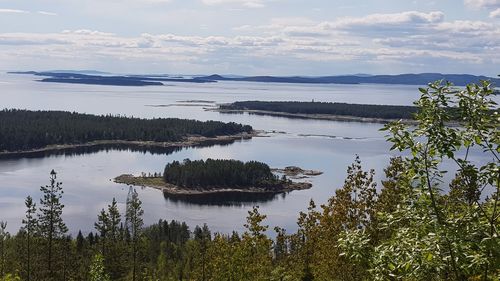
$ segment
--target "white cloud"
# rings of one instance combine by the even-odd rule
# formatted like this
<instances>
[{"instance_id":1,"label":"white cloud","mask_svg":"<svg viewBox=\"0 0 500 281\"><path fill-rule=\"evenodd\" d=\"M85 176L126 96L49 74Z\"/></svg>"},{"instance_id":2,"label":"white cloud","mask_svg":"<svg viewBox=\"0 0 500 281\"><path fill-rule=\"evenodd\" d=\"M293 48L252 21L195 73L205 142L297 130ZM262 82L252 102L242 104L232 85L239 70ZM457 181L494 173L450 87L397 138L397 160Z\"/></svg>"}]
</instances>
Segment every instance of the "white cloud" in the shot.
<instances>
[{"instance_id":1,"label":"white cloud","mask_svg":"<svg viewBox=\"0 0 500 281\"><path fill-rule=\"evenodd\" d=\"M500 8L497 8L497 9L490 12L489 17L492 18L500 18Z\"/></svg>"},{"instance_id":2,"label":"white cloud","mask_svg":"<svg viewBox=\"0 0 500 281\"><path fill-rule=\"evenodd\" d=\"M15 9L0 9L0 13L4 13L19 14L29 14L33 13L31 11ZM52 16L56 16L57 14L52 12L44 11L38 11L35 13L42 15Z\"/></svg>"},{"instance_id":3,"label":"white cloud","mask_svg":"<svg viewBox=\"0 0 500 281\"><path fill-rule=\"evenodd\" d=\"M240 5L251 8L261 8L265 7L265 2L269 2L269 0L218 0L202 0L203 3L207 5L216 5L231 4L235 4Z\"/></svg>"},{"instance_id":4,"label":"white cloud","mask_svg":"<svg viewBox=\"0 0 500 281\"><path fill-rule=\"evenodd\" d=\"M190 36L175 34L144 34L128 37L106 32L86 29L74 30L65 30L59 33L0 33L0 53L3 61L10 62L9 57L42 61L50 65L72 58L82 63L92 63L100 64L105 60L110 66L121 65L152 65L175 65L179 71L186 70L190 72L214 72L218 66L225 67L226 72L244 72L246 68L261 74L266 73L278 65L301 65L287 71L302 72L305 68L319 65L343 67L343 62L362 67L377 66L386 69L390 66L413 70L415 66L422 71L446 71L434 67L447 65L460 69L466 66L470 69L481 66L489 66L488 62L500 61L500 26L492 22L480 21L446 21L442 12L423 13L411 11L395 14L377 14L360 17L349 17L327 22L320 22L305 18L276 18L264 25L245 25L234 29L240 35L228 36ZM17 66L13 58L10 65Z\"/></svg>"},{"instance_id":5,"label":"white cloud","mask_svg":"<svg viewBox=\"0 0 500 281\"><path fill-rule=\"evenodd\" d=\"M57 16L57 14L52 12L42 11L37 11L38 14L50 16Z\"/></svg>"},{"instance_id":6,"label":"white cloud","mask_svg":"<svg viewBox=\"0 0 500 281\"><path fill-rule=\"evenodd\" d=\"M5 13L22 14L26 14L30 12L25 10L11 9L0 9L0 13Z\"/></svg>"},{"instance_id":7,"label":"white cloud","mask_svg":"<svg viewBox=\"0 0 500 281\"><path fill-rule=\"evenodd\" d=\"M496 8L500 7L500 0L465 0L465 4L471 7L476 8Z\"/></svg>"}]
</instances>

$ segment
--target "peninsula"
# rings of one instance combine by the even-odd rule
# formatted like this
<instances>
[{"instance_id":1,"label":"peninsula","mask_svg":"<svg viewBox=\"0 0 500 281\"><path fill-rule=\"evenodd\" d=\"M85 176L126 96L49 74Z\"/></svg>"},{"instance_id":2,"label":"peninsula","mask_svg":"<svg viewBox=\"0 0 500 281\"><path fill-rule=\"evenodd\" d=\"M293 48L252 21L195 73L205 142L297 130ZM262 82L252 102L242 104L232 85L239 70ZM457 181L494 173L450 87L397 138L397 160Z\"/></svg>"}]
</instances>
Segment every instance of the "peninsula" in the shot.
<instances>
[{"instance_id":1,"label":"peninsula","mask_svg":"<svg viewBox=\"0 0 500 281\"><path fill-rule=\"evenodd\" d=\"M60 111L34 111L10 109L0 110L0 155L9 155L24 154L80 147L96 146L108 144L130 145L148 147L184 147L230 141L245 138L251 138L257 134L251 126L234 123L225 123L217 121L201 121L171 118L145 119L112 115L101 116Z\"/></svg>"}]
</instances>

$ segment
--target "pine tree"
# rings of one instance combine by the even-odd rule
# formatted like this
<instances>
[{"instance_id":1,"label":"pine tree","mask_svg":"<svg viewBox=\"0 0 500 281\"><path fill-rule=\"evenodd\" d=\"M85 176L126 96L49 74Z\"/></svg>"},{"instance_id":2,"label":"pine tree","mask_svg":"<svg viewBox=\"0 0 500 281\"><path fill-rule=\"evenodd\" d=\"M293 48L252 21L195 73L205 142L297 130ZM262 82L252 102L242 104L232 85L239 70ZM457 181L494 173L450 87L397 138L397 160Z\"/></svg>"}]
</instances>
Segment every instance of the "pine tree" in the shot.
<instances>
[{"instance_id":1,"label":"pine tree","mask_svg":"<svg viewBox=\"0 0 500 281\"><path fill-rule=\"evenodd\" d=\"M109 216L103 208L98 216L98 221L94 224L95 228L99 233L101 238L101 252L104 257L106 255L105 251L106 241L109 223Z\"/></svg>"},{"instance_id":2,"label":"pine tree","mask_svg":"<svg viewBox=\"0 0 500 281\"><path fill-rule=\"evenodd\" d=\"M0 249L1 253L0 260L0 277L1 277L5 276L6 272L6 265L5 267L6 261L6 256L5 252L6 252L5 246L5 242L9 235L7 231L6 232L7 222L1 221L0 222Z\"/></svg>"},{"instance_id":3,"label":"pine tree","mask_svg":"<svg viewBox=\"0 0 500 281\"><path fill-rule=\"evenodd\" d=\"M54 268L54 257L55 245L58 239L60 239L68 230L61 216L63 211L64 205L60 202L63 192L62 187L62 183L56 181L57 176L55 171L53 169L50 174L50 184L40 188L44 196L40 200L40 207L38 216L40 236L46 240L46 251L47 273L50 278L54 278L56 270Z\"/></svg>"},{"instance_id":4,"label":"pine tree","mask_svg":"<svg viewBox=\"0 0 500 281\"><path fill-rule=\"evenodd\" d=\"M132 280L136 281L138 262L138 248L140 240L142 233L143 221L142 216L144 212L141 206L142 203L139 199L138 194L135 189L129 194L131 196L127 199L126 218L126 224L130 233L132 248L131 247L132 255Z\"/></svg>"},{"instance_id":5,"label":"pine tree","mask_svg":"<svg viewBox=\"0 0 500 281\"><path fill-rule=\"evenodd\" d=\"M36 203L34 203L32 197L28 196L25 201L25 205L27 209L25 219L21 220L23 225L22 230L25 234L26 246L26 259L23 264L25 265L26 269L25 268L26 274L26 281L30 281L31 277L31 270L32 248L32 239L36 230L37 226L37 219L35 218L36 208Z\"/></svg>"},{"instance_id":6,"label":"pine tree","mask_svg":"<svg viewBox=\"0 0 500 281\"><path fill-rule=\"evenodd\" d=\"M113 198L111 205L108 205L108 224L107 226L109 239L117 241L116 240L120 238L119 237L120 226L121 220L121 216L117 206L117 203L115 198Z\"/></svg>"}]
</instances>

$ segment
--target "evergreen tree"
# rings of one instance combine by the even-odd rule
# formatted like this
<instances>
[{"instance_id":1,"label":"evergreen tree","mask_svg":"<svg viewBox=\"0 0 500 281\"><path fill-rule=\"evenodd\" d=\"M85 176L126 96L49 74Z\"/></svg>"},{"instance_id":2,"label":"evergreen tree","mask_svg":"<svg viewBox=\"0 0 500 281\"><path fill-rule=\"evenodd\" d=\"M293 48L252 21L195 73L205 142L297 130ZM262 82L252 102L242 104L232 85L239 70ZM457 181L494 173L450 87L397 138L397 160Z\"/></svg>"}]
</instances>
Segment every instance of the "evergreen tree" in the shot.
<instances>
[{"instance_id":1,"label":"evergreen tree","mask_svg":"<svg viewBox=\"0 0 500 281\"><path fill-rule=\"evenodd\" d=\"M45 250L46 257L45 259L47 263L46 273L49 278L55 278L56 276L57 269L54 268L54 256L57 242L68 230L61 216L63 211L64 205L60 202L63 192L62 187L62 183L56 181L57 176L55 171L53 169L50 174L50 185L42 186L40 189L44 196L40 200L40 207L38 216L40 236L45 239L46 247L46 252Z\"/></svg>"},{"instance_id":2,"label":"evergreen tree","mask_svg":"<svg viewBox=\"0 0 500 281\"><path fill-rule=\"evenodd\" d=\"M132 280L135 281L138 273L138 263L139 245L142 234L143 221L142 216L144 212L141 206L142 204L135 189L134 188L130 194L130 198L127 199L126 216L126 220L131 239L132 269Z\"/></svg>"},{"instance_id":3,"label":"evergreen tree","mask_svg":"<svg viewBox=\"0 0 500 281\"><path fill-rule=\"evenodd\" d=\"M104 257L106 255L105 251L107 234L108 230L109 222L109 217L105 210L103 208L98 216L98 221L94 224L95 228L99 233L101 238L101 252Z\"/></svg>"},{"instance_id":4,"label":"evergreen tree","mask_svg":"<svg viewBox=\"0 0 500 281\"><path fill-rule=\"evenodd\" d=\"M6 231L7 223L8 222L0 221L0 252L1 250L0 257L0 277L1 277L5 276L6 272L6 246L5 248L6 241L8 237L8 232Z\"/></svg>"},{"instance_id":5,"label":"evergreen tree","mask_svg":"<svg viewBox=\"0 0 500 281\"><path fill-rule=\"evenodd\" d=\"M37 227L37 220L35 216L36 212L36 204L33 200L31 196L28 196L25 201L25 205L27 209L25 218L21 221L23 225L22 230L24 232L26 243L26 258L23 264L25 267L26 280L29 281L31 280L31 270L32 248L33 237Z\"/></svg>"}]
</instances>

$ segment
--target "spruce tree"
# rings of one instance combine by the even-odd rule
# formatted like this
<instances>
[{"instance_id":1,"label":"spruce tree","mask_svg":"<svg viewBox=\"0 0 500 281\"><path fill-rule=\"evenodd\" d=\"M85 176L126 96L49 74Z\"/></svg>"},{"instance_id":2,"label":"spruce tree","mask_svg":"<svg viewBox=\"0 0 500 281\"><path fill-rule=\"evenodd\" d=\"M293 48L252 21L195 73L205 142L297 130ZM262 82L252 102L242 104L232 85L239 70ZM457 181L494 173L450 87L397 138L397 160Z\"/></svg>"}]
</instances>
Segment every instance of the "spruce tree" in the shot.
<instances>
[{"instance_id":1,"label":"spruce tree","mask_svg":"<svg viewBox=\"0 0 500 281\"><path fill-rule=\"evenodd\" d=\"M142 216L144 212L141 206L142 203L139 199L138 194L134 188L129 194L131 196L127 199L126 216L126 224L130 233L131 240L132 262L132 280L135 281L137 275L139 243L142 233L143 221Z\"/></svg>"},{"instance_id":2,"label":"spruce tree","mask_svg":"<svg viewBox=\"0 0 500 281\"><path fill-rule=\"evenodd\" d=\"M25 201L25 205L27 209L25 218L22 221L23 226L22 227L22 231L24 232L26 244L26 258L23 264L25 267L26 281L30 281L31 277L31 270L32 248L32 242L34 234L36 230L38 221L35 216L36 212L36 204L33 200L31 196L28 196Z\"/></svg>"},{"instance_id":3,"label":"spruce tree","mask_svg":"<svg viewBox=\"0 0 500 281\"><path fill-rule=\"evenodd\" d=\"M6 239L7 241L8 236L8 232L6 231L7 223L8 222L0 221L0 249L1 253L0 258L0 277L1 277L5 276L6 272L5 261L6 263L6 256L5 251L6 253L5 244Z\"/></svg>"},{"instance_id":4,"label":"spruce tree","mask_svg":"<svg viewBox=\"0 0 500 281\"><path fill-rule=\"evenodd\" d=\"M44 194L40 200L40 207L38 216L40 236L46 241L46 253L47 271L47 276L54 278L57 271L54 267L54 254L56 247L57 240L64 236L64 235L68 230L62 218L62 214L64 206L61 202L63 192L62 187L62 183L56 181L57 175L53 169L50 174L50 184L45 186L41 186L40 191Z\"/></svg>"},{"instance_id":5,"label":"spruce tree","mask_svg":"<svg viewBox=\"0 0 500 281\"><path fill-rule=\"evenodd\" d=\"M108 214L103 208L98 216L98 221L94 224L95 228L99 233L101 238L101 252L104 257L106 255L105 251L106 245L107 231L108 233L109 218Z\"/></svg>"}]
</instances>

